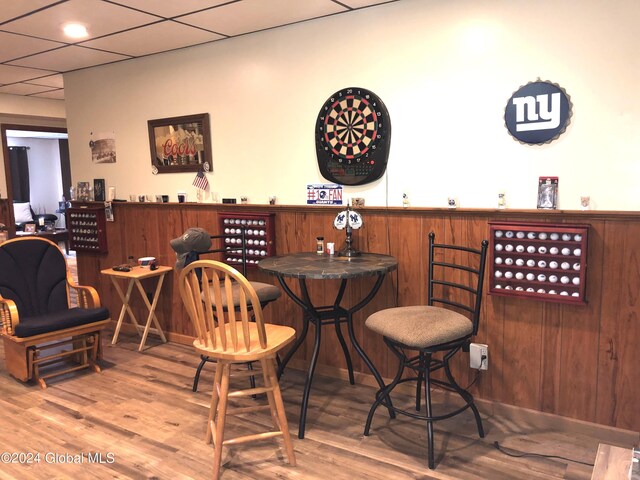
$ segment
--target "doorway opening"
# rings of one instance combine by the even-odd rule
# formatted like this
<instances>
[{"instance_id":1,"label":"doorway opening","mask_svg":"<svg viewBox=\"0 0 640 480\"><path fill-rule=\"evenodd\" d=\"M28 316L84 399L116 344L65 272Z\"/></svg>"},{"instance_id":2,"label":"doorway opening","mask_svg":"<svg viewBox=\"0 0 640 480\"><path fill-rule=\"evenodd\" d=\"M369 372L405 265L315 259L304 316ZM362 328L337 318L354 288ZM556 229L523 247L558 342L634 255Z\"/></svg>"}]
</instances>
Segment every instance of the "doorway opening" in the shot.
<instances>
[{"instance_id":1,"label":"doorway opening","mask_svg":"<svg viewBox=\"0 0 640 480\"><path fill-rule=\"evenodd\" d=\"M8 228L11 236L16 235L16 220L13 202L20 202L21 210L27 210L24 204L28 202L30 211L37 215L48 215L50 219L56 216L55 226L59 228L65 227L63 198L71 185L71 178L67 132L66 128L31 125L19 125L1 124L0 135L3 147L8 204Z\"/></svg>"}]
</instances>

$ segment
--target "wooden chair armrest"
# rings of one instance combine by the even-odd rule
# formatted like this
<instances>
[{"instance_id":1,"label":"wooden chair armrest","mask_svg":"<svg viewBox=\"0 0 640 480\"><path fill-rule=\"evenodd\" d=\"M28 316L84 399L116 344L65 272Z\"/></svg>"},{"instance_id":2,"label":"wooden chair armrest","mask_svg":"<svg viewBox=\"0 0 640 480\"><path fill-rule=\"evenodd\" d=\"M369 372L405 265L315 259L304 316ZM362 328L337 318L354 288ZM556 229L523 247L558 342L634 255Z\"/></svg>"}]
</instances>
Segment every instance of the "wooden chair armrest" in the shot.
<instances>
[{"instance_id":1,"label":"wooden chair armrest","mask_svg":"<svg viewBox=\"0 0 640 480\"><path fill-rule=\"evenodd\" d=\"M13 335L15 326L19 324L19 316L17 308L13 300L5 299L0 296L0 334Z\"/></svg>"},{"instance_id":2,"label":"wooden chair armrest","mask_svg":"<svg viewBox=\"0 0 640 480\"><path fill-rule=\"evenodd\" d=\"M90 286L83 286L72 283L69 283L69 287L77 291L77 296L78 306L81 308L99 308L101 305L100 298L95 288Z\"/></svg>"}]
</instances>

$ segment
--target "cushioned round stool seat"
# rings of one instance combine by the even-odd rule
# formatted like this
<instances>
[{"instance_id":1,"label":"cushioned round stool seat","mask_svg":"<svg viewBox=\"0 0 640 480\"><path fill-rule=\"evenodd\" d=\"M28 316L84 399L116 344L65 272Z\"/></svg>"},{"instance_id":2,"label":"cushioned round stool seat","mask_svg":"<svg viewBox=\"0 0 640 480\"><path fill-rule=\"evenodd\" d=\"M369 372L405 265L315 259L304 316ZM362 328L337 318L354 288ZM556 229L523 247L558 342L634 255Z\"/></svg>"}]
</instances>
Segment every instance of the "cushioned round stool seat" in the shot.
<instances>
[{"instance_id":1,"label":"cushioned round stool seat","mask_svg":"<svg viewBox=\"0 0 640 480\"><path fill-rule=\"evenodd\" d=\"M281 295L281 290L277 287L271 284L251 281L250 283L256 292L261 304L264 304L278 299ZM233 307L239 307L240 303L240 288L238 284L234 284L232 289L233 301ZM226 308L227 306L227 298L223 294L222 302L222 306ZM210 292L213 298L214 292L212 285L210 288ZM205 301L204 290L201 295L202 300Z\"/></svg>"},{"instance_id":2,"label":"cushioned round stool seat","mask_svg":"<svg viewBox=\"0 0 640 480\"><path fill-rule=\"evenodd\" d=\"M409 306L391 308L379 311L368 317L365 324L368 328L396 342L408 347L421 348L437 345L445 344L451 341L463 338L473 332L473 324L467 317L451 310L432 306Z\"/></svg>"}]
</instances>

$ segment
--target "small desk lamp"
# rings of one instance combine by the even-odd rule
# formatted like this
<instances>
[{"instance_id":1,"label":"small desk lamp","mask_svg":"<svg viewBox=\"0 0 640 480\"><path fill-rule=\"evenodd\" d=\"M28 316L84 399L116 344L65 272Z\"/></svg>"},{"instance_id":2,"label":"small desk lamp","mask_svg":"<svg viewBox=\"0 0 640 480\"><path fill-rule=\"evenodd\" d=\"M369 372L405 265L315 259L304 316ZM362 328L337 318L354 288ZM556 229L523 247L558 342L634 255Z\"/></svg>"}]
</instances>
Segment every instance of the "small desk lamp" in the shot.
<instances>
[{"instance_id":1,"label":"small desk lamp","mask_svg":"<svg viewBox=\"0 0 640 480\"><path fill-rule=\"evenodd\" d=\"M354 257L360 255L361 252L352 247L352 230L362 228L363 222L361 215L347 206L347 209L337 214L334 220L334 227L339 230L346 229L346 239L345 246L340 251L336 253L337 256Z\"/></svg>"}]
</instances>

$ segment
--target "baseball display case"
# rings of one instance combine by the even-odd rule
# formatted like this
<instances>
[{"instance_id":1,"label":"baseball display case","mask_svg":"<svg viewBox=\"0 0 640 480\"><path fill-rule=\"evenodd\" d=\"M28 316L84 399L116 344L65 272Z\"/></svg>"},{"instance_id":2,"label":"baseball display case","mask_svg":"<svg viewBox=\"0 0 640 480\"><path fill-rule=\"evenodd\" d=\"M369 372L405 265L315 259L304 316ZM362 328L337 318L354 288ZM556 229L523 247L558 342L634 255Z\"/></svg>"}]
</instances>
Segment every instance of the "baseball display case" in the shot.
<instances>
[{"instance_id":1,"label":"baseball display case","mask_svg":"<svg viewBox=\"0 0 640 480\"><path fill-rule=\"evenodd\" d=\"M492 295L529 298L536 300L575 304L586 304L586 281L587 265L588 225L504 222L489 222L490 230L490 287L488 292Z\"/></svg>"}]
</instances>

